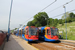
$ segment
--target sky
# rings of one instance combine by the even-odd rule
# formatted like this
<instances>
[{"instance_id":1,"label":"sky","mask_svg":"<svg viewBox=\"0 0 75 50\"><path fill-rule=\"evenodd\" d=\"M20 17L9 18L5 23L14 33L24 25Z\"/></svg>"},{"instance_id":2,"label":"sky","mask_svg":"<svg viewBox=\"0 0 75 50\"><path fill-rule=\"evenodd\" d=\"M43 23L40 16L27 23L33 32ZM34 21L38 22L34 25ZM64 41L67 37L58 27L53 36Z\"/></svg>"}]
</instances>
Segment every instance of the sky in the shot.
<instances>
[{"instance_id":1,"label":"sky","mask_svg":"<svg viewBox=\"0 0 75 50\"><path fill-rule=\"evenodd\" d=\"M39 12L44 8L56 0L13 0L12 9L11 14L10 25L10 29L18 28L20 25L20 24L27 25L27 22L33 20L33 16ZM10 8L11 0L0 0L0 30L6 30L4 31L8 30L8 26L9 16ZM62 5L70 1L72 0L57 0L57 1L41 12L46 12L48 14L49 18L53 18L56 19L54 18L61 19L62 15L60 16L57 15L64 13L64 9L63 6L62 6L61 5ZM73 0L73 1L66 5L65 4L66 8L66 12L69 11L74 10L75 8L75 0ZM62 7L60 7L61 8L56 9L56 8L60 6ZM75 11L72 12L75 13ZM30 20L26 21L28 19ZM55 8L56 10L54 10ZM30 19L28 18L32 18ZM55 11L52 11L53 10ZM53 16L56 16L56 17Z\"/></svg>"}]
</instances>

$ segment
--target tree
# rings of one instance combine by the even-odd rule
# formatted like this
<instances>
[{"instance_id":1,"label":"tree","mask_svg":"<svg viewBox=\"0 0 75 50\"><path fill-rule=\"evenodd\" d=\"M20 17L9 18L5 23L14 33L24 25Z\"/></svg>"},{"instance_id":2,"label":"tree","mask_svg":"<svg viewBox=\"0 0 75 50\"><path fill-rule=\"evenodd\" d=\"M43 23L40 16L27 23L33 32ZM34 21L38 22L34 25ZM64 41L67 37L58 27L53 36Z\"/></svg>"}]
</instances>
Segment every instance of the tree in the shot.
<instances>
[{"instance_id":1,"label":"tree","mask_svg":"<svg viewBox=\"0 0 75 50\"><path fill-rule=\"evenodd\" d=\"M66 12L66 18L69 17L69 12ZM64 15L62 17L63 21L65 18L65 12Z\"/></svg>"},{"instance_id":2,"label":"tree","mask_svg":"<svg viewBox=\"0 0 75 50\"><path fill-rule=\"evenodd\" d=\"M62 17L63 23L65 23L65 12L64 15ZM66 12L66 20L69 16L69 12Z\"/></svg>"},{"instance_id":3,"label":"tree","mask_svg":"<svg viewBox=\"0 0 75 50\"><path fill-rule=\"evenodd\" d=\"M39 12L38 14L34 15L34 19L36 22L35 21L36 24L34 25L39 26L43 26L47 25L47 22L49 18L46 12ZM38 23L39 23L39 24L38 25Z\"/></svg>"},{"instance_id":4,"label":"tree","mask_svg":"<svg viewBox=\"0 0 75 50\"><path fill-rule=\"evenodd\" d=\"M73 21L75 21L75 15L72 11L69 15L71 23Z\"/></svg>"},{"instance_id":5,"label":"tree","mask_svg":"<svg viewBox=\"0 0 75 50\"><path fill-rule=\"evenodd\" d=\"M70 21L71 23L74 17L74 13L71 13L67 12L66 15L66 22L68 22L69 23ZM65 23L65 13L62 17L63 22Z\"/></svg>"},{"instance_id":6,"label":"tree","mask_svg":"<svg viewBox=\"0 0 75 50\"><path fill-rule=\"evenodd\" d=\"M48 21L50 26L52 26L54 19L50 18L49 17L49 21Z\"/></svg>"},{"instance_id":7,"label":"tree","mask_svg":"<svg viewBox=\"0 0 75 50\"><path fill-rule=\"evenodd\" d=\"M54 21L53 26L56 27L58 23L58 19L54 19Z\"/></svg>"},{"instance_id":8,"label":"tree","mask_svg":"<svg viewBox=\"0 0 75 50\"><path fill-rule=\"evenodd\" d=\"M64 24L62 20L63 19L59 19L58 23L63 25Z\"/></svg>"},{"instance_id":9,"label":"tree","mask_svg":"<svg viewBox=\"0 0 75 50\"><path fill-rule=\"evenodd\" d=\"M62 24L62 19L59 19L59 24Z\"/></svg>"},{"instance_id":10,"label":"tree","mask_svg":"<svg viewBox=\"0 0 75 50\"><path fill-rule=\"evenodd\" d=\"M69 15L70 18L74 18L74 13L72 11Z\"/></svg>"},{"instance_id":11,"label":"tree","mask_svg":"<svg viewBox=\"0 0 75 50\"><path fill-rule=\"evenodd\" d=\"M32 20L31 22L30 20L27 24L27 26L33 26Z\"/></svg>"},{"instance_id":12,"label":"tree","mask_svg":"<svg viewBox=\"0 0 75 50\"><path fill-rule=\"evenodd\" d=\"M25 26L27 25L23 25L23 27Z\"/></svg>"},{"instance_id":13,"label":"tree","mask_svg":"<svg viewBox=\"0 0 75 50\"><path fill-rule=\"evenodd\" d=\"M13 29L16 30L18 28Z\"/></svg>"}]
</instances>

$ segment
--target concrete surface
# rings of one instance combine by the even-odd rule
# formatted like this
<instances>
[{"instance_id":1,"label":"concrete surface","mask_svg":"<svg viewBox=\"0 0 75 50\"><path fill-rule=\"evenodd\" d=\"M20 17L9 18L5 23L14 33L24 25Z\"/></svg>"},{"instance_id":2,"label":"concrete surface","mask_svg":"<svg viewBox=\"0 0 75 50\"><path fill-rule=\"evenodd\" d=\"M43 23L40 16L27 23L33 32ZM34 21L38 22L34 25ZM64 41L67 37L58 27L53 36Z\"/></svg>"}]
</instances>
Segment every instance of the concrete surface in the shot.
<instances>
[{"instance_id":1,"label":"concrete surface","mask_svg":"<svg viewBox=\"0 0 75 50\"><path fill-rule=\"evenodd\" d=\"M70 40L58 39L61 41L70 42L75 43L75 41L74 40Z\"/></svg>"},{"instance_id":2,"label":"concrete surface","mask_svg":"<svg viewBox=\"0 0 75 50\"><path fill-rule=\"evenodd\" d=\"M24 40L14 35L11 35L9 41L5 43L4 49L2 50L36 50L38 49L28 44L27 41Z\"/></svg>"}]
</instances>

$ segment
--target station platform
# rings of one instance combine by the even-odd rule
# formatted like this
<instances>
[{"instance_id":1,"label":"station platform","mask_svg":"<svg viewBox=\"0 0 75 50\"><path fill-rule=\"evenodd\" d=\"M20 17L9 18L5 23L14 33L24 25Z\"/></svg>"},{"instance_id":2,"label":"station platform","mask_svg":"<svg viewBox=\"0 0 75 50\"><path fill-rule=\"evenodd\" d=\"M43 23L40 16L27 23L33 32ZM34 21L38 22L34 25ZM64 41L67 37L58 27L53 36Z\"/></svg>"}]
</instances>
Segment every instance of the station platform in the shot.
<instances>
[{"instance_id":1,"label":"station platform","mask_svg":"<svg viewBox=\"0 0 75 50\"><path fill-rule=\"evenodd\" d=\"M61 41L68 42L75 43L75 41L74 40L70 40L58 39Z\"/></svg>"},{"instance_id":2,"label":"station platform","mask_svg":"<svg viewBox=\"0 0 75 50\"><path fill-rule=\"evenodd\" d=\"M38 50L38 49L28 44L28 42L22 39L21 38L14 35L11 35L8 42L5 42L5 45L3 50Z\"/></svg>"}]
</instances>

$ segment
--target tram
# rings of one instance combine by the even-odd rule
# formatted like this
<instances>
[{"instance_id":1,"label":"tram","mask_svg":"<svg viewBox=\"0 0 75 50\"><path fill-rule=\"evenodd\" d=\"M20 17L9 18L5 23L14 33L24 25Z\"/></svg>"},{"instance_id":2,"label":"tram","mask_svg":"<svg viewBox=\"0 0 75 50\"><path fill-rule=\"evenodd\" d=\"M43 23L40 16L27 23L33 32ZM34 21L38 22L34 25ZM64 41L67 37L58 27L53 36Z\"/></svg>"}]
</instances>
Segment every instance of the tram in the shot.
<instances>
[{"instance_id":1,"label":"tram","mask_svg":"<svg viewBox=\"0 0 75 50\"><path fill-rule=\"evenodd\" d=\"M50 41L54 41L59 40L58 35L58 29L54 27L39 27L39 40Z\"/></svg>"}]
</instances>

